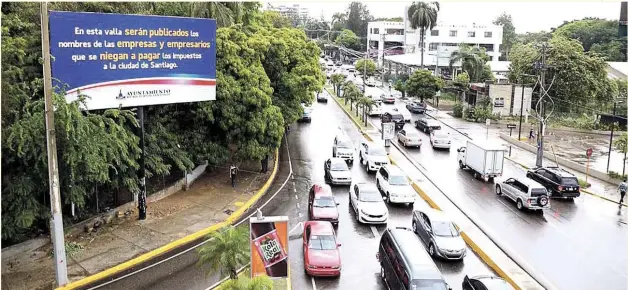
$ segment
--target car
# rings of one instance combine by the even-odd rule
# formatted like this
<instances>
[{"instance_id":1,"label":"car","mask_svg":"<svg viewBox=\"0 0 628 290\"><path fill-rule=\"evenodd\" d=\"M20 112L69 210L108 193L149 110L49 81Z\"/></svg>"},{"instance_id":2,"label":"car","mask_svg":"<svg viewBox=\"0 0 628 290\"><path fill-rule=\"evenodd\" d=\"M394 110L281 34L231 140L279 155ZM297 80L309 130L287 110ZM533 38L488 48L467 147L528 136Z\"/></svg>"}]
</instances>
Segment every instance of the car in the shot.
<instances>
[{"instance_id":1,"label":"car","mask_svg":"<svg viewBox=\"0 0 628 290\"><path fill-rule=\"evenodd\" d=\"M370 87L376 86L376 83L374 78L372 77L368 77L365 82L365 84L368 86L372 86Z\"/></svg>"},{"instance_id":2,"label":"car","mask_svg":"<svg viewBox=\"0 0 628 290\"><path fill-rule=\"evenodd\" d=\"M426 105L423 103L411 101L406 104L406 108L412 113L416 113L421 114L425 113L426 109Z\"/></svg>"},{"instance_id":3,"label":"car","mask_svg":"<svg viewBox=\"0 0 628 290\"><path fill-rule=\"evenodd\" d=\"M383 113L381 119L382 123L386 123L393 122L395 125L395 129L401 129L405 126L405 121L403 115L400 113L396 112L392 111L394 112L387 112Z\"/></svg>"},{"instance_id":4,"label":"car","mask_svg":"<svg viewBox=\"0 0 628 290\"><path fill-rule=\"evenodd\" d=\"M365 88L363 83L357 83L356 86L360 91L365 91Z\"/></svg>"},{"instance_id":5,"label":"car","mask_svg":"<svg viewBox=\"0 0 628 290\"><path fill-rule=\"evenodd\" d=\"M410 184L407 176L397 165L388 165L388 164L381 167L376 174L376 185L378 189L384 197L384 200L388 203L403 203L408 204L411 206L415 203L416 193Z\"/></svg>"},{"instance_id":6,"label":"car","mask_svg":"<svg viewBox=\"0 0 628 290\"><path fill-rule=\"evenodd\" d=\"M441 130L432 130L430 133L430 143L432 146L432 148L439 148L449 150L451 147L451 139L450 134Z\"/></svg>"},{"instance_id":7,"label":"car","mask_svg":"<svg viewBox=\"0 0 628 290\"><path fill-rule=\"evenodd\" d=\"M382 143L368 142L364 141L360 143L360 148L359 155L361 164L365 165L367 172L375 171L379 170L381 166L391 163L388 157L388 153Z\"/></svg>"},{"instance_id":8,"label":"car","mask_svg":"<svg viewBox=\"0 0 628 290\"><path fill-rule=\"evenodd\" d=\"M415 127L425 133L430 132L434 130L440 130L441 128L440 123L437 121L433 119L427 118L422 118L415 121Z\"/></svg>"},{"instance_id":9,"label":"car","mask_svg":"<svg viewBox=\"0 0 628 290\"><path fill-rule=\"evenodd\" d=\"M336 201L330 186L325 184L314 184L310 189L308 199L308 216L309 220L317 220L328 221L337 226L339 222L339 214L337 206L340 205Z\"/></svg>"},{"instance_id":10,"label":"car","mask_svg":"<svg viewBox=\"0 0 628 290\"><path fill-rule=\"evenodd\" d=\"M368 112L368 115L371 116L380 116L382 115L382 111L381 106L376 103L377 104L373 104Z\"/></svg>"},{"instance_id":11,"label":"car","mask_svg":"<svg viewBox=\"0 0 628 290\"><path fill-rule=\"evenodd\" d=\"M312 109L309 105L302 103L301 105L303 109L302 117L301 117L300 121L305 122L311 122L312 118L311 115Z\"/></svg>"},{"instance_id":12,"label":"car","mask_svg":"<svg viewBox=\"0 0 628 290\"><path fill-rule=\"evenodd\" d=\"M396 102L396 98L391 94L383 94L379 97L381 98L383 103L392 104L394 104Z\"/></svg>"},{"instance_id":13,"label":"car","mask_svg":"<svg viewBox=\"0 0 628 290\"><path fill-rule=\"evenodd\" d=\"M495 276L489 275L485 275L475 276L470 278L466 274L462 283L462 289L465 290L516 290L508 282L501 278Z\"/></svg>"},{"instance_id":14,"label":"car","mask_svg":"<svg viewBox=\"0 0 628 290\"><path fill-rule=\"evenodd\" d=\"M327 95L323 93L319 92L317 94L316 100L317 98L317 102L320 102L327 103L328 101Z\"/></svg>"},{"instance_id":15,"label":"car","mask_svg":"<svg viewBox=\"0 0 628 290\"><path fill-rule=\"evenodd\" d=\"M412 218L412 226L413 230L428 249L428 253L433 257L438 257L447 260L462 260L466 255L466 245L459 231L454 223L441 211L428 208L413 211Z\"/></svg>"},{"instance_id":16,"label":"car","mask_svg":"<svg viewBox=\"0 0 628 290\"><path fill-rule=\"evenodd\" d=\"M496 194L499 196L503 195L513 200L516 204L518 210L523 210L524 208L532 210L538 210L542 212L543 209L550 209L550 204L547 189L539 183L528 178L509 178L504 181L496 184L495 189Z\"/></svg>"},{"instance_id":17,"label":"car","mask_svg":"<svg viewBox=\"0 0 628 290\"><path fill-rule=\"evenodd\" d=\"M325 161L324 169L325 171L325 182L334 185L350 185L352 181L352 176L351 172L344 159L340 158L330 158Z\"/></svg>"},{"instance_id":18,"label":"car","mask_svg":"<svg viewBox=\"0 0 628 290\"><path fill-rule=\"evenodd\" d=\"M387 207L383 200L381 195L375 185L371 183L363 183L353 183L350 187L350 206L355 212L355 218L359 223L372 224L383 224L387 223L388 213Z\"/></svg>"},{"instance_id":19,"label":"car","mask_svg":"<svg viewBox=\"0 0 628 290\"><path fill-rule=\"evenodd\" d=\"M337 158L342 158L350 164L352 164L354 159L354 148L352 143L350 139L344 132L339 132L336 136L334 140L332 151L332 157Z\"/></svg>"},{"instance_id":20,"label":"car","mask_svg":"<svg viewBox=\"0 0 628 290\"><path fill-rule=\"evenodd\" d=\"M540 168L534 168L527 171L526 176L542 184L548 191L550 198L565 198L572 199L580 196L580 186L577 177L571 173L558 167L542 167Z\"/></svg>"},{"instance_id":21,"label":"car","mask_svg":"<svg viewBox=\"0 0 628 290\"><path fill-rule=\"evenodd\" d=\"M411 122L412 120L412 114L405 108L401 107L399 108L392 108L393 112L397 112L403 115L405 123L406 122Z\"/></svg>"},{"instance_id":22,"label":"car","mask_svg":"<svg viewBox=\"0 0 628 290\"><path fill-rule=\"evenodd\" d=\"M406 147L411 147L409 146L420 148L422 144L422 140L419 135L419 134L414 131L409 131L401 129L397 134L397 139L399 143Z\"/></svg>"},{"instance_id":23,"label":"car","mask_svg":"<svg viewBox=\"0 0 628 290\"><path fill-rule=\"evenodd\" d=\"M303 242L303 251L305 272L310 276L323 277L336 277L340 276L341 270L341 260L339 248L341 244L337 242L335 231L331 223L326 221L307 221L304 223Z\"/></svg>"}]
</instances>

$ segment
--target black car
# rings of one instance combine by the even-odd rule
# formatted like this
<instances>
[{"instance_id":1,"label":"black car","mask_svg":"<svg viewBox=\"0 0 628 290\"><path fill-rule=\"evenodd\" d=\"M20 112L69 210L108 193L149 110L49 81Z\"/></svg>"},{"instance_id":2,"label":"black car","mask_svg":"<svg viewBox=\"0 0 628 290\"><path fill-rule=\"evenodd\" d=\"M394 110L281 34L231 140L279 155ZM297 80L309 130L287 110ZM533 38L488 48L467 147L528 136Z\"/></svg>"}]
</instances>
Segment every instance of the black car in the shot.
<instances>
[{"instance_id":1,"label":"black car","mask_svg":"<svg viewBox=\"0 0 628 290\"><path fill-rule=\"evenodd\" d=\"M536 181L545 187L548 191L550 197L556 198L554 197L568 198L572 199L580 196L580 186L577 177L571 173L558 167L542 167L528 170L526 175L527 177Z\"/></svg>"},{"instance_id":2,"label":"black car","mask_svg":"<svg viewBox=\"0 0 628 290\"><path fill-rule=\"evenodd\" d=\"M422 118L416 121L415 122L415 127L425 133L428 133L434 130L440 130L441 128L440 123L437 121L433 119L427 118Z\"/></svg>"},{"instance_id":3,"label":"black car","mask_svg":"<svg viewBox=\"0 0 628 290\"><path fill-rule=\"evenodd\" d=\"M427 106L423 103L415 102L409 102L406 106L407 109L412 113L416 113L421 114L425 113L426 107Z\"/></svg>"},{"instance_id":4,"label":"black car","mask_svg":"<svg viewBox=\"0 0 628 290\"><path fill-rule=\"evenodd\" d=\"M395 113L387 112L383 114L382 115L381 119L382 123L394 122L395 124L395 129L401 129L405 126L405 121L403 115L399 113Z\"/></svg>"},{"instance_id":5,"label":"black car","mask_svg":"<svg viewBox=\"0 0 628 290\"><path fill-rule=\"evenodd\" d=\"M468 276L465 276L462 285L462 290L514 290L514 288L506 281L498 277L486 275L478 276L469 278Z\"/></svg>"}]
</instances>

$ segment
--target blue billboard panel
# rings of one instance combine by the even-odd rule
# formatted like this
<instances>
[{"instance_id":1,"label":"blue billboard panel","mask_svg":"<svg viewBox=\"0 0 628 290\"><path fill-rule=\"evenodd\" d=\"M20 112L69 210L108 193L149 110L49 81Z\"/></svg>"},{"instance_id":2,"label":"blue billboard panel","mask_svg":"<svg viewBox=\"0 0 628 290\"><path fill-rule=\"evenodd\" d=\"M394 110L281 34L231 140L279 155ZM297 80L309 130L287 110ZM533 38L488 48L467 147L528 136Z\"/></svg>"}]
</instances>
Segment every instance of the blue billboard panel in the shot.
<instances>
[{"instance_id":1,"label":"blue billboard panel","mask_svg":"<svg viewBox=\"0 0 628 290\"><path fill-rule=\"evenodd\" d=\"M58 86L64 89L68 101L74 101L79 94L88 96L87 109L98 109L216 100L216 21L211 19L134 15L51 11L49 16L50 34L50 51L53 58L52 65L52 76Z\"/></svg>"}]
</instances>

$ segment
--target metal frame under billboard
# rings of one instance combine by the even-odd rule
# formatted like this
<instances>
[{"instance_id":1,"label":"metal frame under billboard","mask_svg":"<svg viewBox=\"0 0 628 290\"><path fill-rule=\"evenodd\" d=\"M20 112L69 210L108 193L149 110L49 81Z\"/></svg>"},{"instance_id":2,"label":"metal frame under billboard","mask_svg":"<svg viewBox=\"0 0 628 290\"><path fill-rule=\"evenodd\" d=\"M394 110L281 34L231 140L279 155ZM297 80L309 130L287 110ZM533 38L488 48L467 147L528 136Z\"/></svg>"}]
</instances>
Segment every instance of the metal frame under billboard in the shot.
<instances>
[{"instance_id":1,"label":"metal frame under billboard","mask_svg":"<svg viewBox=\"0 0 628 290\"><path fill-rule=\"evenodd\" d=\"M269 217L250 217L250 235L251 257L251 277L262 275L268 276L272 279L288 277L288 269L289 265L288 254L288 216L271 216Z\"/></svg>"},{"instance_id":2,"label":"metal frame under billboard","mask_svg":"<svg viewBox=\"0 0 628 290\"><path fill-rule=\"evenodd\" d=\"M88 110L124 107L139 107L149 105L216 100L216 20L195 18L140 15L50 11L50 51L54 59L52 66L52 73L58 92L66 94L66 98L69 102L77 99L80 95L87 96L86 105Z\"/></svg>"}]
</instances>

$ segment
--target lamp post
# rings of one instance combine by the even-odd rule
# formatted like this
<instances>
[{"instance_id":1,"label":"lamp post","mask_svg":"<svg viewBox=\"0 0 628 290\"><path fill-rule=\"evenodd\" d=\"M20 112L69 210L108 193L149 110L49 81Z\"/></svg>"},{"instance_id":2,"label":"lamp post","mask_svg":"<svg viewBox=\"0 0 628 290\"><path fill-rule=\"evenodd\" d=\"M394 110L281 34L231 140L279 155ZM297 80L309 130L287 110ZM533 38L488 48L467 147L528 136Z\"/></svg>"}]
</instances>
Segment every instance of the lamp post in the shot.
<instances>
[{"instance_id":1,"label":"lamp post","mask_svg":"<svg viewBox=\"0 0 628 290\"><path fill-rule=\"evenodd\" d=\"M611 155L612 150L612 146L614 130L615 123L616 109L618 103L622 103L624 101L619 100L617 101L615 101L613 107L613 118L611 124L611 133L610 137L608 153L607 168L607 173L609 172ZM625 159L624 162L625 164Z\"/></svg>"},{"instance_id":2,"label":"lamp post","mask_svg":"<svg viewBox=\"0 0 628 290\"><path fill-rule=\"evenodd\" d=\"M522 124L523 111L524 101L525 83L522 79L521 87L522 86L521 100L520 104L520 111L518 139L519 141L521 140ZM523 77L534 77L534 75L524 74L520 75Z\"/></svg>"}]
</instances>

